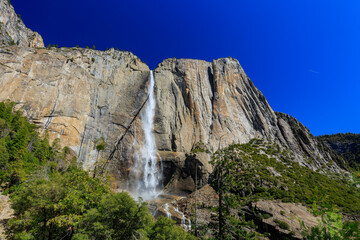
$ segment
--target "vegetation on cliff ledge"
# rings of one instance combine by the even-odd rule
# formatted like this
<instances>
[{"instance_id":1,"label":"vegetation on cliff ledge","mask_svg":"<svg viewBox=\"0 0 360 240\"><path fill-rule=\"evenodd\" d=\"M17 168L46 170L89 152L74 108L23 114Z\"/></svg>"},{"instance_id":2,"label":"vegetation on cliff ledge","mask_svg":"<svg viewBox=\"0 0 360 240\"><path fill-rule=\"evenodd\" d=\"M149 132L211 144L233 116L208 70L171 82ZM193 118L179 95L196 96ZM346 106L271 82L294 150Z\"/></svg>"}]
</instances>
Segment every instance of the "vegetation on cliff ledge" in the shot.
<instances>
[{"instance_id":1,"label":"vegetation on cliff ledge","mask_svg":"<svg viewBox=\"0 0 360 240\"><path fill-rule=\"evenodd\" d=\"M216 162L217 166L225 171L226 175L222 178L223 186L230 192L236 193L241 201L245 203L251 202L261 198L264 199L277 199L287 202L299 202L310 205L314 202L321 202L328 205L334 205L340 208L343 212L360 214L360 191L353 182L359 177L352 175L343 175L327 172L326 174L317 172L300 165L293 160L294 156L291 152L286 150L275 144L266 143L259 139L253 140L246 144L234 144L223 150L218 152L215 156L215 160L222 160ZM213 187L217 188L216 183Z\"/></svg>"},{"instance_id":2,"label":"vegetation on cliff ledge","mask_svg":"<svg viewBox=\"0 0 360 240\"><path fill-rule=\"evenodd\" d=\"M309 206L316 204L321 206L323 216L327 216L332 210L325 209L338 209L343 213L360 214L360 191L357 185L360 181L356 175L343 175L332 173L320 173L299 165L294 159L293 153L275 144L262 141L263 140L255 139L246 144L234 144L215 153L213 159L215 169L212 179L212 185L219 195L219 203L218 214L219 228L214 230L219 239L250 239L257 238L245 229L255 228L253 223L245 221L246 211L252 208L250 204L261 199L279 200L286 202L302 203ZM343 229L338 229L337 236L360 236L355 223L342 225ZM310 238L319 234L328 231L329 221L324 220L323 225L311 230L311 234L304 233L310 239L344 239L342 238ZM279 223L280 228L289 229L284 223Z\"/></svg>"}]
</instances>

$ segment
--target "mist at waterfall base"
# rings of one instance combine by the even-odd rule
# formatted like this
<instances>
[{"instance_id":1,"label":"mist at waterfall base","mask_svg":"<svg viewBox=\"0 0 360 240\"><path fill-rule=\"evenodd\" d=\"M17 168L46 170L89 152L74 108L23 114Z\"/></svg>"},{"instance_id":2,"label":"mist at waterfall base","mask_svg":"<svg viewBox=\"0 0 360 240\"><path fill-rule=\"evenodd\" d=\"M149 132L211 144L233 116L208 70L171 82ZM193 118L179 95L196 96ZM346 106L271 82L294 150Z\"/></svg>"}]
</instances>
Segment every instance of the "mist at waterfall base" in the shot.
<instances>
[{"instance_id":1,"label":"mist at waterfall base","mask_svg":"<svg viewBox=\"0 0 360 240\"><path fill-rule=\"evenodd\" d=\"M134 148L133 155L133 165L131 168L130 175L132 176L131 181L135 181L128 184L129 188L128 190L134 198L140 197L144 200L148 200L156 198L161 192L159 188L162 175L161 168L159 167L156 152L156 145L153 130L156 102L154 94L154 90L155 82L153 72L150 70L147 101L144 108L141 113L141 124L144 137L143 141L141 141L135 137L132 148Z\"/></svg>"}]
</instances>

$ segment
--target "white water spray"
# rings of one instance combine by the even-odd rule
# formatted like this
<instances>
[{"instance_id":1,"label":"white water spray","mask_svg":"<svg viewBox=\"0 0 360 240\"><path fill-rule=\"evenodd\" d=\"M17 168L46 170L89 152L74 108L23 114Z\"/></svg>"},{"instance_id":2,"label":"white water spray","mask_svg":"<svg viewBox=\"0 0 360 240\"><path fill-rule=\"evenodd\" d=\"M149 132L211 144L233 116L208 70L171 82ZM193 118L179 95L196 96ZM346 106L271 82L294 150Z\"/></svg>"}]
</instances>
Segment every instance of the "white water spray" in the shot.
<instances>
[{"instance_id":1,"label":"white water spray","mask_svg":"<svg viewBox=\"0 0 360 240\"><path fill-rule=\"evenodd\" d=\"M189 230L187 228L188 226L186 224L186 218L183 212L179 211L178 207L174 207L175 212L179 213L182 217L181 221L181 225L185 230Z\"/></svg>"},{"instance_id":2,"label":"white water spray","mask_svg":"<svg viewBox=\"0 0 360 240\"><path fill-rule=\"evenodd\" d=\"M153 73L154 72L150 71L148 91L148 99L144 109L141 115L142 123L142 128L144 135L144 141L139 151L135 151L134 156L134 165L132 170L133 174L136 178L136 188L134 194L146 200L154 198L159 194L157 190L160 181L161 175L158 167L156 153L156 149L155 138L153 132L153 124L154 120L155 112L156 101L154 95L154 87L155 83Z\"/></svg>"},{"instance_id":3,"label":"white water spray","mask_svg":"<svg viewBox=\"0 0 360 240\"><path fill-rule=\"evenodd\" d=\"M167 217L171 219L171 213L169 211L169 206L166 202L164 209L166 213Z\"/></svg>"}]
</instances>

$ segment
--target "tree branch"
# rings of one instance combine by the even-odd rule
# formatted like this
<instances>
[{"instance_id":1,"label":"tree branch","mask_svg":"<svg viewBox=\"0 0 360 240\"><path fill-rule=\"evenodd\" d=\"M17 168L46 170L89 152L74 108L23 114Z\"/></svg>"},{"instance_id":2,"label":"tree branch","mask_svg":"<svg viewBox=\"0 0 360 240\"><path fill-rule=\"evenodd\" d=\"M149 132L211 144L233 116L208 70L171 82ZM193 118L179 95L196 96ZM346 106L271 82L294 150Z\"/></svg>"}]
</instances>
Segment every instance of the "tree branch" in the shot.
<instances>
[{"instance_id":1,"label":"tree branch","mask_svg":"<svg viewBox=\"0 0 360 240\"><path fill-rule=\"evenodd\" d=\"M110 162L113 158L115 153L118 149L119 146L121 142L124 138L130 129L133 123L136 119L145 105L149 98L150 93L149 95L148 93L147 97L141 106L138 110L133 118L129 124L126 128L125 132L124 132L118 140L113 150L110 154L103 166L99 174L100 177L104 172L104 171L109 164ZM94 174L94 179L96 175L97 174Z\"/></svg>"}]
</instances>

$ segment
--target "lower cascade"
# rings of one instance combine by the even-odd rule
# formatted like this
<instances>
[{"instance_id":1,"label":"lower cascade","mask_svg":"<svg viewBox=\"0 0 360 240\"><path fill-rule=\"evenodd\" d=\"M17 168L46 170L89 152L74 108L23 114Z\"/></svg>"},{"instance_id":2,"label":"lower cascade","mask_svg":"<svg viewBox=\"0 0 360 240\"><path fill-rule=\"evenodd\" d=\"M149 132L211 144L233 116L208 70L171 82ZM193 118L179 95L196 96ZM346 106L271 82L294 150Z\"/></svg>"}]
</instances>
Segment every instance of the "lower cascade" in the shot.
<instances>
[{"instance_id":1,"label":"lower cascade","mask_svg":"<svg viewBox=\"0 0 360 240\"><path fill-rule=\"evenodd\" d=\"M166 202L164 209L166 213L167 217L171 219L171 213L169 211L169 206Z\"/></svg>"},{"instance_id":2,"label":"lower cascade","mask_svg":"<svg viewBox=\"0 0 360 240\"><path fill-rule=\"evenodd\" d=\"M130 190L135 197L140 197L144 200L154 199L159 193L158 189L160 181L162 174L158 164L156 153L156 147L155 138L153 132L153 125L155 113L156 99L155 101L154 90L155 81L154 78L153 71L150 71L149 79L148 92L148 96L147 101L145 107L141 114L142 128L144 135L143 144L134 151L133 159L134 163L132 169L131 175L133 175L135 179L134 186ZM134 144L138 140L134 139Z\"/></svg>"},{"instance_id":3,"label":"lower cascade","mask_svg":"<svg viewBox=\"0 0 360 240\"><path fill-rule=\"evenodd\" d=\"M188 229L188 226L186 224L186 218L183 212L179 211L178 207L174 207L174 211L181 215L181 225L185 230L189 230L191 229L191 223L189 220L190 228L190 229Z\"/></svg>"}]
</instances>

